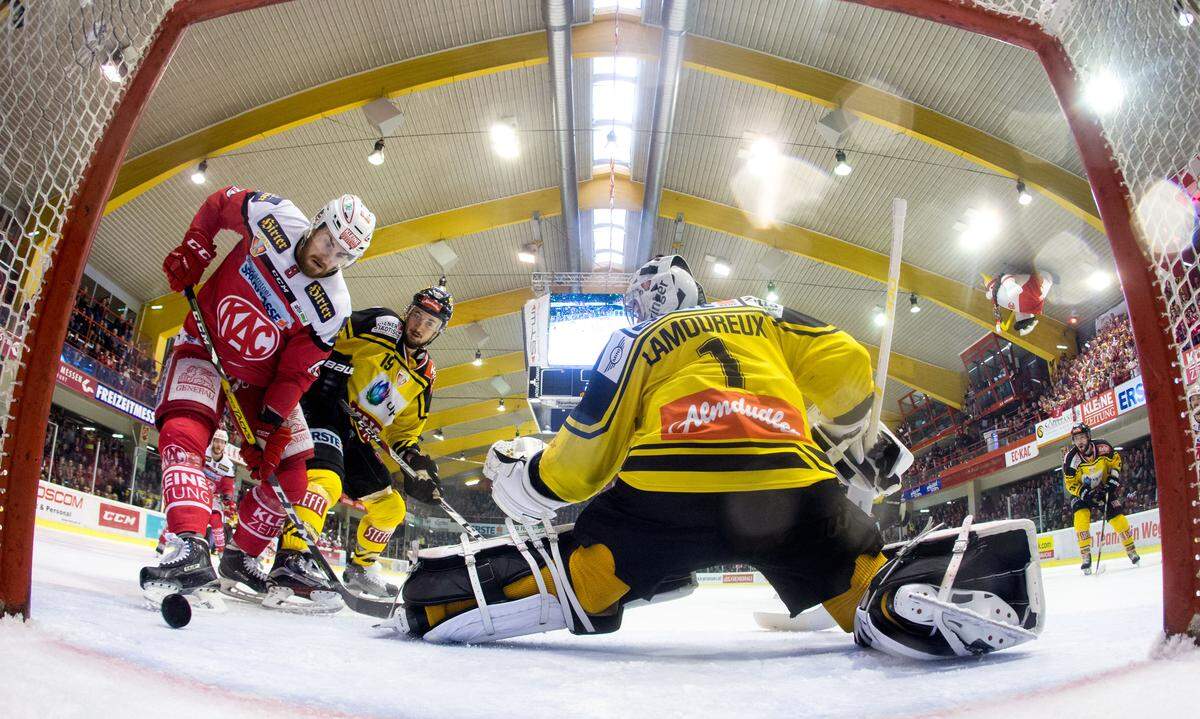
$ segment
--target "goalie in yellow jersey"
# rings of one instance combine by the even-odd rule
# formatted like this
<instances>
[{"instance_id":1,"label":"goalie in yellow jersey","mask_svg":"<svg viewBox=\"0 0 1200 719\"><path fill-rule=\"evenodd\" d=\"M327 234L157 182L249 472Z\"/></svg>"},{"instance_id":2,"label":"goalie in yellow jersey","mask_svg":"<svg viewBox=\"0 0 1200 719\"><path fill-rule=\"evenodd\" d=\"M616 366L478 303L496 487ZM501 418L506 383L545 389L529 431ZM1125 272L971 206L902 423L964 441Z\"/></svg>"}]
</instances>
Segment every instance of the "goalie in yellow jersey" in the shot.
<instances>
[{"instance_id":1,"label":"goalie in yellow jersey","mask_svg":"<svg viewBox=\"0 0 1200 719\"><path fill-rule=\"evenodd\" d=\"M549 446L529 437L493 445L484 466L497 506L509 516L506 537L421 552L392 623L401 633L430 641L476 643L562 628L581 634L615 631L625 608L690 592L693 571L722 563L749 563L762 572L793 615L820 603L862 645L917 659L980 654L1035 638L1042 624L1042 600L1032 522L1020 519L924 534L907 544L885 547L873 519L848 500L840 480L856 477L879 487L894 483L913 457L887 430L870 449L864 445L874 387L868 350L839 329L752 296L710 304L680 256L659 257L636 271L625 299L633 328L615 331L594 366L586 392ZM553 527L551 520L560 507L592 498L571 529ZM821 427L811 427L805 408L811 403L821 415Z\"/></svg>"},{"instance_id":2,"label":"goalie in yellow jersey","mask_svg":"<svg viewBox=\"0 0 1200 719\"><path fill-rule=\"evenodd\" d=\"M333 351L321 369L319 378L300 401L314 442L314 455L307 463L308 488L304 499L296 506L297 516L319 535L329 508L344 494L363 503L366 513L357 526L355 546L350 554L343 577L348 588L365 596L394 596L399 590L382 579L376 561L407 512L404 500L393 487L392 475L377 455L368 438L359 435L355 420L365 422L416 471L416 477L404 478L403 492L420 501L433 502L438 478L436 462L420 452L416 444L428 417L435 375L434 363L425 348L444 330L453 313L453 299L440 285L417 292L403 317L391 310L377 307L356 311L337 337ZM315 595L327 598L330 586L318 569L271 579L286 582L296 596L313 601ZM304 562L305 545L290 525L283 535L281 554L295 563ZM348 416L341 403L346 402L356 417Z\"/></svg>"},{"instance_id":3,"label":"goalie in yellow jersey","mask_svg":"<svg viewBox=\"0 0 1200 719\"><path fill-rule=\"evenodd\" d=\"M1136 566L1140 561L1129 524L1124 512L1120 492L1121 454L1106 440L1092 440L1090 427L1085 423L1075 424L1071 431L1072 445L1064 458L1063 471L1065 489L1071 497L1073 520L1082 559L1081 570L1089 576L1092 571L1092 540L1090 529L1093 509L1103 513L1121 541L1131 562Z\"/></svg>"}]
</instances>

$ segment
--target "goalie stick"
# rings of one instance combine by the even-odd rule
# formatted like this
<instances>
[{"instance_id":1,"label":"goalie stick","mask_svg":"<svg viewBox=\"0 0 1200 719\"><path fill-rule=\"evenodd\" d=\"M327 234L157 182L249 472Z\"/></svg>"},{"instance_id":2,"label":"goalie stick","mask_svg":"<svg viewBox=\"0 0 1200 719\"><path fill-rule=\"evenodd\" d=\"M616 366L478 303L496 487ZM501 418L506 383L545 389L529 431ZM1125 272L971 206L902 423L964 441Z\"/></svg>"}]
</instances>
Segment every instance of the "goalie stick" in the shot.
<instances>
[{"instance_id":1,"label":"goalie stick","mask_svg":"<svg viewBox=\"0 0 1200 719\"><path fill-rule=\"evenodd\" d=\"M376 431L365 422L353 409L346 400L342 399L338 403L355 424L360 434L369 438L374 445L373 449L378 457L378 449L384 450L393 461L400 467L402 471L411 478L416 478L416 473L392 448L388 447ZM484 536L476 529L442 497L440 491L435 489L435 497L440 507L451 519L462 527L472 541L481 541Z\"/></svg>"},{"instance_id":2,"label":"goalie stick","mask_svg":"<svg viewBox=\"0 0 1200 719\"><path fill-rule=\"evenodd\" d=\"M275 495L288 519L295 527L298 535L306 545L309 554L331 581L335 590L352 611L376 617L385 618L391 615L393 602L370 600L353 593L341 583L328 561L316 546L308 531L307 526L298 517L292 504L287 497L274 474L266 478L266 483ZM243 411L224 370L197 301L193 288L189 286L183 289L201 341L208 351L212 363L217 373L230 410L245 441L252 446L257 445L257 440Z\"/></svg>"}]
</instances>

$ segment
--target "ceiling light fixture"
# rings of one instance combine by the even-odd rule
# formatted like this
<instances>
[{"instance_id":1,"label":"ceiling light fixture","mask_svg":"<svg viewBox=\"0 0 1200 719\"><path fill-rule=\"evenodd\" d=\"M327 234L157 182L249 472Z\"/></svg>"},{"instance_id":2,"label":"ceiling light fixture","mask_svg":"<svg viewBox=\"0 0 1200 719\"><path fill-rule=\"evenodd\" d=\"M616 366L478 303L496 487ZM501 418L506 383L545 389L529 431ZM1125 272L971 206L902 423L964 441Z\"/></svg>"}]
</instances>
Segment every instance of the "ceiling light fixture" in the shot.
<instances>
[{"instance_id":1,"label":"ceiling light fixture","mask_svg":"<svg viewBox=\"0 0 1200 719\"><path fill-rule=\"evenodd\" d=\"M1117 109L1123 101L1125 92L1122 82L1112 71L1105 67L1101 67L1091 74L1083 90L1083 98L1096 115L1106 115Z\"/></svg>"},{"instance_id":2,"label":"ceiling light fixture","mask_svg":"<svg viewBox=\"0 0 1200 719\"><path fill-rule=\"evenodd\" d=\"M482 355L480 350L476 350L475 356L472 362L473 365L477 367L482 366L483 362Z\"/></svg>"},{"instance_id":3,"label":"ceiling light fixture","mask_svg":"<svg viewBox=\"0 0 1200 719\"><path fill-rule=\"evenodd\" d=\"M501 158L509 160L517 158L521 152L515 119L507 118L492 124L489 131L493 151Z\"/></svg>"},{"instance_id":4,"label":"ceiling light fixture","mask_svg":"<svg viewBox=\"0 0 1200 719\"><path fill-rule=\"evenodd\" d=\"M1195 21L1195 14L1190 8L1186 7L1183 0L1175 0L1176 17L1179 25L1185 28L1192 26Z\"/></svg>"},{"instance_id":5,"label":"ceiling light fixture","mask_svg":"<svg viewBox=\"0 0 1200 719\"><path fill-rule=\"evenodd\" d=\"M850 175L854 169L847 161L846 153L839 148L835 153L836 164L833 170L835 175L844 177Z\"/></svg>"},{"instance_id":6,"label":"ceiling light fixture","mask_svg":"<svg viewBox=\"0 0 1200 719\"><path fill-rule=\"evenodd\" d=\"M1018 179L1017 183L1018 203L1023 206L1027 206L1032 203L1033 198L1031 194L1029 193L1023 180Z\"/></svg>"},{"instance_id":7,"label":"ceiling light fixture","mask_svg":"<svg viewBox=\"0 0 1200 719\"><path fill-rule=\"evenodd\" d=\"M467 479L464 483L465 486L477 486L480 482L480 478L474 477L475 478Z\"/></svg>"},{"instance_id":8,"label":"ceiling light fixture","mask_svg":"<svg viewBox=\"0 0 1200 719\"><path fill-rule=\"evenodd\" d=\"M767 302L778 302L779 299L779 295L776 284L773 280L769 281L767 288L766 296Z\"/></svg>"},{"instance_id":9,"label":"ceiling light fixture","mask_svg":"<svg viewBox=\"0 0 1200 719\"><path fill-rule=\"evenodd\" d=\"M378 166L384 164L386 158L384 150L385 146L384 139L380 138L375 143L372 151L367 157L368 162L373 165Z\"/></svg>"},{"instance_id":10,"label":"ceiling light fixture","mask_svg":"<svg viewBox=\"0 0 1200 719\"><path fill-rule=\"evenodd\" d=\"M879 306L875 306L873 309L873 323L878 327L883 327L886 323L886 317L884 313L883 308Z\"/></svg>"},{"instance_id":11,"label":"ceiling light fixture","mask_svg":"<svg viewBox=\"0 0 1200 719\"><path fill-rule=\"evenodd\" d=\"M525 243L517 253L517 257L520 262L526 264L535 264L537 257L537 246L533 243Z\"/></svg>"},{"instance_id":12,"label":"ceiling light fixture","mask_svg":"<svg viewBox=\"0 0 1200 719\"><path fill-rule=\"evenodd\" d=\"M506 408L505 406L505 402L503 398L498 400L497 409L498 412L504 412Z\"/></svg>"},{"instance_id":13,"label":"ceiling light fixture","mask_svg":"<svg viewBox=\"0 0 1200 719\"><path fill-rule=\"evenodd\" d=\"M191 181L196 185L204 184L206 181L207 159L201 161L190 177Z\"/></svg>"},{"instance_id":14,"label":"ceiling light fixture","mask_svg":"<svg viewBox=\"0 0 1200 719\"><path fill-rule=\"evenodd\" d=\"M446 438L445 437L442 429L438 428L433 430L432 435L435 440L442 441Z\"/></svg>"},{"instance_id":15,"label":"ceiling light fixture","mask_svg":"<svg viewBox=\"0 0 1200 719\"><path fill-rule=\"evenodd\" d=\"M916 294L912 293L909 298L910 306L910 313L915 314L920 312L921 308L918 303L918 298Z\"/></svg>"}]
</instances>

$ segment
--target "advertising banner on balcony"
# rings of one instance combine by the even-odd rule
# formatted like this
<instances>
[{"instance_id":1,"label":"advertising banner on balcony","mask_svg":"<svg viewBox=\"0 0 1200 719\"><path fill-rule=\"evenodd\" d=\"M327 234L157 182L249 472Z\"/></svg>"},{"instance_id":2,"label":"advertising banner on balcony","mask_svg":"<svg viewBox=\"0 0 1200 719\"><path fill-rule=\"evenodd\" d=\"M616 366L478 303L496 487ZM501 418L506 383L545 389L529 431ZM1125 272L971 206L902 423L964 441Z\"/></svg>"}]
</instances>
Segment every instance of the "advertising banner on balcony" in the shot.
<instances>
[{"instance_id":1,"label":"advertising banner on balcony","mask_svg":"<svg viewBox=\"0 0 1200 719\"><path fill-rule=\"evenodd\" d=\"M1079 407L1072 407L1056 417L1051 417L1037 423L1035 430L1036 439L1038 446L1044 446L1068 435L1073 425L1078 422Z\"/></svg>"},{"instance_id":2,"label":"advertising banner on balcony","mask_svg":"<svg viewBox=\"0 0 1200 719\"><path fill-rule=\"evenodd\" d=\"M56 378L58 384L71 391L115 409L148 425L153 425L154 421L153 409L99 382L95 378L71 364L61 360Z\"/></svg>"},{"instance_id":3,"label":"advertising banner on balcony","mask_svg":"<svg viewBox=\"0 0 1200 719\"><path fill-rule=\"evenodd\" d=\"M1118 416L1116 397L1111 389L1105 391L1098 395L1089 398L1079 407L1082 418L1082 422L1094 428L1114 419Z\"/></svg>"},{"instance_id":4,"label":"advertising banner on balcony","mask_svg":"<svg viewBox=\"0 0 1200 719\"><path fill-rule=\"evenodd\" d=\"M1123 414L1146 403L1145 392L1141 375L1117 386L1113 391L1116 397L1118 413Z\"/></svg>"}]
</instances>

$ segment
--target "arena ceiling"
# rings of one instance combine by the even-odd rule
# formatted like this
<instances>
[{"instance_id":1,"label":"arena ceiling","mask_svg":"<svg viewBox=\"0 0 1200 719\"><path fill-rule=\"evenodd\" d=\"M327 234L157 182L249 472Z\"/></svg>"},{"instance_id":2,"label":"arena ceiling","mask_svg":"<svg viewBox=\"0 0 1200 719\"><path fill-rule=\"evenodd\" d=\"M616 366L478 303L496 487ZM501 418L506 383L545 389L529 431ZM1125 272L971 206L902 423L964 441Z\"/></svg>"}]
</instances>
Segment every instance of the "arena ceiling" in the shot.
<instances>
[{"instance_id":1,"label":"arena ceiling","mask_svg":"<svg viewBox=\"0 0 1200 719\"><path fill-rule=\"evenodd\" d=\"M783 303L843 327L867 345L879 344L872 308L883 304L892 197L908 199L904 274L887 408L910 386L953 401L961 398L962 366L957 354L985 333L992 317L979 275L1039 268L1060 275L1037 333L1013 340L1049 358L1070 340L1069 317L1090 318L1121 300L1117 284L1095 290L1086 278L1114 266L1076 151L1048 82L1034 55L1013 46L929 22L832 0L691 0L668 161L652 250L683 253L712 296L763 295L773 281ZM530 419L527 411L495 411L497 398L523 394L519 305L530 293L531 265L517 261L518 249L541 237L537 270L568 270L567 234L560 216L560 173L545 25L538 2L421 0L400 6L380 0L296 0L200 24L189 30L143 115L97 235L90 263L146 303L144 332L155 337L176 327L183 309L169 297L159 266L206 195L227 184L270 190L312 212L331 196L354 191L377 213L380 228L370 256L347 272L355 306L406 307L410 295L442 275L427 246L442 239L460 258L447 275L461 314L434 347L435 361L454 382L441 387L434 402L447 437L459 450ZM659 0L649 0L640 12L593 11L590 2L575 2L573 31L575 135L585 270L592 267L594 210L625 209L628 232L620 252L632 259L646 170L661 32ZM634 75L612 80L634 84L629 161L610 173L593 145L593 120L607 111L593 102L595 58L612 57L638 58ZM782 199L768 220L750 210L757 185L745 183L748 157L757 138L769 138L780 150ZM379 135L360 106L387 96L405 120L386 140L386 162L377 166L365 161ZM990 240L961 244L958 237L969 212L990 212L999 230ZM516 125L520 156L506 160L493 151L488 128L499 120ZM819 120L840 106L858 119L835 147L819 129ZM831 174L838 146L854 169L848 177ZM1017 204L1016 177L1023 178L1035 198L1027 207ZM705 256L722 259L732 271L719 278ZM200 160L208 161L203 185L189 179ZM487 331L484 345L466 327L473 321ZM910 291L918 296L920 314L907 312ZM470 365L477 349L484 355L484 367ZM470 410L491 403L491 415Z\"/></svg>"}]
</instances>

